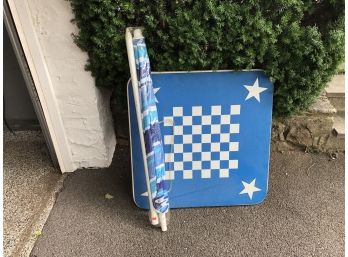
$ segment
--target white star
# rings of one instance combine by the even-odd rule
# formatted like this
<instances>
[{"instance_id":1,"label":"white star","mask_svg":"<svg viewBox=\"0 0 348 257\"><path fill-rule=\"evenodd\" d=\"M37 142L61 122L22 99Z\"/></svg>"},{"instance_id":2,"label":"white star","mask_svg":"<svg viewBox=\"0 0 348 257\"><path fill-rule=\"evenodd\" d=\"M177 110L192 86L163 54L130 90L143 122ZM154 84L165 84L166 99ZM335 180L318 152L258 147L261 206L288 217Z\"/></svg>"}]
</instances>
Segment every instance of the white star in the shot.
<instances>
[{"instance_id":1,"label":"white star","mask_svg":"<svg viewBox=\"0 0 348 257\"><path fill-rule=\"evenodd\" d=\"M143 193L142 192L141 196L148 196L148 192L147 191Z\"/></svg>"},{"instance_id":2,"label":"white star","mask_svg":"<svg viewBox=\"0 0 348 257\"><path fill-rule=\"evenodd\" d=\"M253 195L254 192L261 191L261 189L260 189L255 186L256 180L255 178L251 183L249 183L242 181L242 182L244 186L244 189L238 194L248 194L250 199L252 199Z\"/></svg>"},{"instance_id":3,"label":"white star","mask_svg":"<svg viewBox=\"0 0 348 257\"><path fill-rule=\"evenodd\" d=\"M159 88L153 88L154 93L155 96L157 92L161 89ZM155 97L155 98L156 103L160 103L159 102L156 97L156 96Z\"/></svg>"},{"instance_id":4,"label":"white star","mask_svg":"<svg viewBox=\"0 0 348 257\"><path fill-rule=\"evenodd\" d=\"M261 87L259 87L259 83L258 78L257 78L253 85L253 86L248 85L244 85L244 87L248 90L248 94L245 100L247 100L252 97L255 97L258 102L260 102L260 93L266 90L267 90L267 88Z\"/></svg>"}]
</instances>

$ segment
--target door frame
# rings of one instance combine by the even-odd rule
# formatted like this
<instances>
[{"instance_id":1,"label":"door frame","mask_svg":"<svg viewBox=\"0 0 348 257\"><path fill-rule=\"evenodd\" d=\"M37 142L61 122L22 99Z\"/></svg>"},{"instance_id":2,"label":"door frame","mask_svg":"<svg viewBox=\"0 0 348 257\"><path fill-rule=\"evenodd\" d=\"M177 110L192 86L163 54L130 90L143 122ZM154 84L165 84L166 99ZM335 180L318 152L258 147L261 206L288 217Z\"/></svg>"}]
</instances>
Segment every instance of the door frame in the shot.
<instances>
[{"instance_id":1,"label":"door frame","mask_svg":"<svg viewBox=\"0 0 348 257\"><path fill-rule=\"evenodd\" d=\"M71 151L67 139L54 90L50 75L47 66L32 20L29 7L26 0L4 0L4 21L10 37L13 46L31 98L42 130L49 149L52 161L55 166L60 168L61 172L71 172L75 170L71 155Z\"/></svg>"}]
</instances>

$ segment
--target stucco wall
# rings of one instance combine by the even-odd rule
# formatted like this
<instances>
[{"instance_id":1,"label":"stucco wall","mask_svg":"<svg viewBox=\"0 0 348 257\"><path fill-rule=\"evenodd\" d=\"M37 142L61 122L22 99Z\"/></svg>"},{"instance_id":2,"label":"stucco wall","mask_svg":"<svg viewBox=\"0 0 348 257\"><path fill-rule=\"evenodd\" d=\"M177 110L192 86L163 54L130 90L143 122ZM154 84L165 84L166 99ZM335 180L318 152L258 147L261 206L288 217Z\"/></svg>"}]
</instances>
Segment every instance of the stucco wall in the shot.
<instances>
[{"instance_id":1,"label":"stucco wall","mask_svg":"<svg viewBox=\"0 0 348 257\"><path fill-rule=\"evenodd\" d=\"M67 139L71 152L75 168L92 167L104 167L110 165L114 152L116 141L115 135L113 127L109 101L110 97L110 92L101 90L95 87L94 80L89 72L83 70L87 60L87 54L81 51L73 42L72 33L77 32L76 26L71 23L73 16L68 0L32 0L27 2L35 29L47 66L54 89L55 96L57 100Z\"/></svg>"}]
</instances>

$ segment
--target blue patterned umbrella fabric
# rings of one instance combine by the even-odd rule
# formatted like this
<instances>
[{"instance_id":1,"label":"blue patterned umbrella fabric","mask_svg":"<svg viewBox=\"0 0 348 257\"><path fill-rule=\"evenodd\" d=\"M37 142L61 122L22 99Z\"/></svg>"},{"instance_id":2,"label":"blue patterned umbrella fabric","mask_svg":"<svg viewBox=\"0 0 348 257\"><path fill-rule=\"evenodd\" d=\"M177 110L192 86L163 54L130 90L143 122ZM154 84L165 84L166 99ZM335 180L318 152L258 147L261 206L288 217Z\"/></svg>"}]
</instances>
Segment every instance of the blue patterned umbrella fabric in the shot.
<instances>
[{"instance_id":1,"label":"blue patterned umbrella fabric","mask_svg":"<svg viewBox=\"0 0 348 257\"><path fill-rule=\"evenodd\" d=\"M155 94L154 93L151 75L150 63L144 38L133 39L134 54L136 63L137 75L139 82L140 105L142 114L142 121L147 160L147 164L149 175L152 202L157 213L167 213L169 209L169 204L168 191L165 179L165 169L163 145L158 117Z\"/></svg>"}]
</instances>

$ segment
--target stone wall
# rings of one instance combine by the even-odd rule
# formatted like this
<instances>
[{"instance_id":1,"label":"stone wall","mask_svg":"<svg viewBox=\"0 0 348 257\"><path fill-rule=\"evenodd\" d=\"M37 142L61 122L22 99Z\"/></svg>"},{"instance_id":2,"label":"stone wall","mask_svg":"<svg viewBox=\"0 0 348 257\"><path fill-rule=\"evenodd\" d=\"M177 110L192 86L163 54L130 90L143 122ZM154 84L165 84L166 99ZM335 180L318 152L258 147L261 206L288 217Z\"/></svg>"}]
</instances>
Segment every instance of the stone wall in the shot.
<instances>
[{"instance_id":1,"label":"stone wall","mask_svg":"<svg viewBox=\"0 0 348 257\"><path fill-rule=\"evenodd\" d=\"M340 151L344 150L344 138L343 140L338 137L333 130L334 116L337 110L333 107L325 96L320 96L311 108L306 112L288 119L279 119L273 121L272 130L272 145L279 151L285 151L301 149L305 150L314 151L330 152L335 151Z\"/></svg>"}]
</instances>

